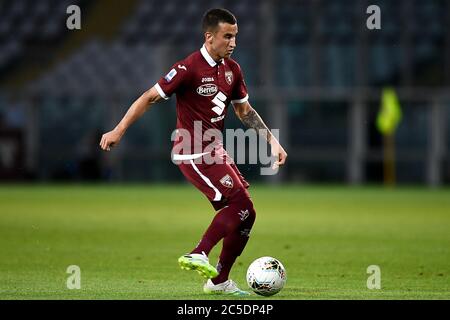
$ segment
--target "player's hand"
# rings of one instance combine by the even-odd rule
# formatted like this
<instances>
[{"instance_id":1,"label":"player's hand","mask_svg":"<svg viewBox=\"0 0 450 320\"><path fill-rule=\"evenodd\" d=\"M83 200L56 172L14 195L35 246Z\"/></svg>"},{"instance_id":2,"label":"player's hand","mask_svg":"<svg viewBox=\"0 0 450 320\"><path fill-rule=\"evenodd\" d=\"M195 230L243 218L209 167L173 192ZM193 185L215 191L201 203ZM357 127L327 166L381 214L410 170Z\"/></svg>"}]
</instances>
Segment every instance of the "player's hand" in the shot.
<instances>
[{"instance_id":1,"label":"player's hand","mask_svg":"<svg viewBox=\"0 0 450 320\"><path fill-rule=\"evenodd\" d=\"M286 162L287 154L283 147L280 145L278 141L274 140L272 141L271 142L271 152L273 156L275 156L277 160L276 160L272 166L272 169L275 170L279 168L279 166L281 166Z\"/></svg>"},{"instance_id":2,"label":"player's hand","mask_svg":"<svg viewBox=\"0 0 450 320\"><path fill-rule=\"evenodd\" d=\"M122 134L116 129L113 130L108 132L104 134L103 135L99 144L102 150L109 151L112 149L110 148L117 146L123 134Z\"/></svg>"}]
</instances>

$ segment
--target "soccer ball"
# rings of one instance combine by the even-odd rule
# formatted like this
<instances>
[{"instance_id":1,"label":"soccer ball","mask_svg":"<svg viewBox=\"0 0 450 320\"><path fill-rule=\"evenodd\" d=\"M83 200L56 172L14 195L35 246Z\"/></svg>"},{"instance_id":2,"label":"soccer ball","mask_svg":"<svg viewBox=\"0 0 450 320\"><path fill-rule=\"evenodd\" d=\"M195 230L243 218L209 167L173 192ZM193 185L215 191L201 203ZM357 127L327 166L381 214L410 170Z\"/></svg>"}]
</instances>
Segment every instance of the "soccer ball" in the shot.
<instances>
[{"instance_id":1,"label":"soccer ball","mask_svg":"<svg viewBox=\"0 0 450 320\"><path fill-rule=\"evenodd\" d=\"M266 256L257 259L251 263L247 271L247 275L246 277L248 286L257 294L264 296L270 296L276 294L284 287L287 278L285 269L281 262L275 258Z\"/></svg>"}]
</instances>

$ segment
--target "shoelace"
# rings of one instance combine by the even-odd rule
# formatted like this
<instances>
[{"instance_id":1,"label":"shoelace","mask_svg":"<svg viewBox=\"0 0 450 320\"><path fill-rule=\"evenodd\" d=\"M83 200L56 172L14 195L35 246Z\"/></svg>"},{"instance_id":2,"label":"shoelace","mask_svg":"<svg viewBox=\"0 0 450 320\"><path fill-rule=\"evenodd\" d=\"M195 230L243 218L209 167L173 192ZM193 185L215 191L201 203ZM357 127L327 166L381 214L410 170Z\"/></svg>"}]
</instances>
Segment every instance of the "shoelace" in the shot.
<instances>
[{"instance_id":1,"label":"shoelace","mask_svg":"<svg viewBox=\"0 0 450 320\"><path fill-rule=\"evenodd\" d=\"M231 280L226 281L228 282L225 287L225 289L228 289L229 288L233 290L234 291L240 291L240 289L238 289L236 284Z\"/></svg>"}]
</instances>

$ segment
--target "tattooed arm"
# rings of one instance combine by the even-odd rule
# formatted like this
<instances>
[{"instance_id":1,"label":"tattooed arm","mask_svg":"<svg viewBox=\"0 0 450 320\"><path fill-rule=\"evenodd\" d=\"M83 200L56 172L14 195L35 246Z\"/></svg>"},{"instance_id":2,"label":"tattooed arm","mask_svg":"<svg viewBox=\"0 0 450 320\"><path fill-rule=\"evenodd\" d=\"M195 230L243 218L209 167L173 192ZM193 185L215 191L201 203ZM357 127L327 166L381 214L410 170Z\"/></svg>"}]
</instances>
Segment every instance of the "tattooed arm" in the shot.
<instances>
[{"instance_id":1,"label":"tattooed arm","mask_svg":"<svg viewBox=\"0 0 450 320\"><path fill-rule=\"evenodd\" d=\"M245 125L249 128L253 128L260 134L270 143L273 155L277 157L277 160L274 165L274 169L279 166L284 164L286 160L287 154L274 135L270 131L262 119L259 115L251 106L248 101L243 103L235 103L234 106L235 112L237 116L241 121Z\"/></svg>"}]
</instances>

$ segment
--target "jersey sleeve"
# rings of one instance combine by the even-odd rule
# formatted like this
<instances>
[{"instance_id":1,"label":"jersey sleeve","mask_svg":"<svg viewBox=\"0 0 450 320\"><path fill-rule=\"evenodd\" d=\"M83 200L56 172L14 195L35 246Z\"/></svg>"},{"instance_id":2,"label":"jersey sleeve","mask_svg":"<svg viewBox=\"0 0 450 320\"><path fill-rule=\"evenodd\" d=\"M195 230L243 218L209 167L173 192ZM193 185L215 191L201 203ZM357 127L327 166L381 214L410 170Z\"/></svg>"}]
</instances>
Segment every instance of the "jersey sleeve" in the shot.
<instances>
[{"instance_id":1,"label":"jersey sleeve","mask_svg":"<svg viewBox=\"0 0 450 320\"><path fill-rule=\"evenodd\" d=\"M239 65L238 66L237 77L237 81L235 82L232 94L231 101L233 103L242 103L247 102L249 98L247 88L242 71Z\"/></svg>"},{"instance_id":2,"label":"jersey sleeve","mask_svg":"<svg viewBox=\"0 0 450 320\"><path fill-rule=\"evenodd\" d=\"M155 87L161 97L165 99L169 99L171 95L180 89L186 81L188 74L188 70L186 66L180 62L173 65L169 72L156 83Z\"/></svg>"}]
</instances>

